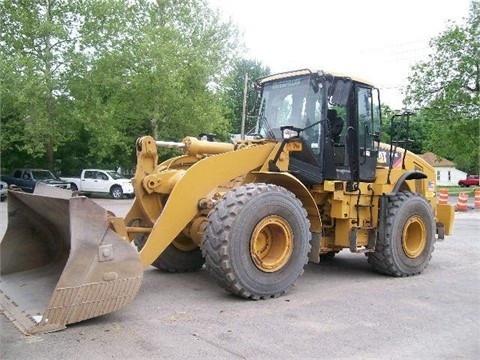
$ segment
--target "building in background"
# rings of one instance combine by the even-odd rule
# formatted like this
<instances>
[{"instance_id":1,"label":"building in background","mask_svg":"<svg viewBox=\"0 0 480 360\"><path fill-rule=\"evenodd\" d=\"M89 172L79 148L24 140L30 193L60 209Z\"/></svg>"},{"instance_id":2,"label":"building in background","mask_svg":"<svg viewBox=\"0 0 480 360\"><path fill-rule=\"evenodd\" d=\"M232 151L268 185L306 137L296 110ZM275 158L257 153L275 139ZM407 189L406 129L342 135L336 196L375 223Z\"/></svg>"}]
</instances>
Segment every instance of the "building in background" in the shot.
<instances>
[{"instance_id":1,"label":"building in background","mask_svg":"<svg viewBox=\"0 0 480 360\"><path fill-rule=\"evenodd\" d=\"M457 186L459 180L467 178L466 177L468 174L460 170L456 169L456 164L446 159L439 157L433 153L428 152L420 156L436 169L436 173L438 186Z\"/></svg>"}]
</instances>

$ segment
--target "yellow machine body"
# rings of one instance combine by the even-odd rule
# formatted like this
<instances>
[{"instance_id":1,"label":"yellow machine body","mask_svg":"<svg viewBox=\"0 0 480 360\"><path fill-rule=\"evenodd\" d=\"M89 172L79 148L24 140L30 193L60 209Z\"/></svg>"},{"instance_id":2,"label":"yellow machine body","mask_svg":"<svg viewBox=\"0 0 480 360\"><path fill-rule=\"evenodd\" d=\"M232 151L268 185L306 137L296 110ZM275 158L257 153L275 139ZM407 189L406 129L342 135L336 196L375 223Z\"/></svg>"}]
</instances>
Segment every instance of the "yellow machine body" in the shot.
<instances>
[{"instance_id":1,"label":"yellow machine body","mask_svg":"<svg viewBox=\"0 0 480 360\"><path fill-rule=\"evenodd\" d=\"M141 283L143 268L152 265L166 271L191 271L206 267L220 286L236 295L252 299L263 299L283 295L300 275L307 261L318 262L323 258L330 258L343 249L367 254L374 269L391 276L410 276L421 272L430 259L435 235L440 239L453 232L453 206L436 204L436 175L433 168L419 156L391 144L380 143L376 134L359 126L355 128L356 115L350 115L344 147L350 148L348 155L337 164L332 160L340 146L335 144L333 130L327 124L327 107L353 106L348 111L357 111L351 99L354 93L371 95L373 87L359 80L306 70L275 75L259 81L266 103L280 93L288 102L287 110L309 112L320 120L306 127L282 126L278 135L267 125L257 140L241 140L235 143L223 143L188 137L181 142L161 142L149 136L139 138L136 144L137 162L133 183L136 196L126 217L117 217L84 196L72 196L71 192L39 187L33 195L10 190L8 198L8 228L0 246L1 263L0 308L26 335L62 329L68 324L105 314L124 307L135 297ZM180 155L159 163L158 148L178 148ZM372 150L354 144L368 137L372 137ZM276 102L271 100L264 113L274 119ZM296 107L297 89L304 90ZM322 169L324 177L317 181L317 169ZM365 163L370 172L357 172ZM305 140L309 130L316 140ZM289 88L293 89L291 95L284 96ZM337 174L327 167L337 167ZM388 264L381 263L386 256L389 260ZM369 111L375 108L373 99Z\"/></svg>"}]
</instances>

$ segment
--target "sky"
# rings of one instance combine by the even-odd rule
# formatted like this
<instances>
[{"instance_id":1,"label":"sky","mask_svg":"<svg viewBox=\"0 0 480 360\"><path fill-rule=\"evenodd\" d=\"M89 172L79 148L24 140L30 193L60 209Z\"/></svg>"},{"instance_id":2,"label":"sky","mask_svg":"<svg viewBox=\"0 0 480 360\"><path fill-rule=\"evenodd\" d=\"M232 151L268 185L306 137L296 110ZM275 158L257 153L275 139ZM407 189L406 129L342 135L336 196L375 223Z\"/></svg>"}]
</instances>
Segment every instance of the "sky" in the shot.
<instances>
[{"instance_id":1,"label":"sky","mask_svg":"<svg viewBox=\"0 0 480 360\"><path fill-rule=\"evenodd\" d=\"M212 8L219 11L226 21L231 20L238 28L247 49L246 58L260 60L262 64L270 67L272 73L297 69L306 67L338 72L368 80L380 89L382 102L397 110L402 108L403 92L411 66L419 61L428 60L429 48L429 41L444 32L451 23L462 24L468 15L470 0L284 0L208 0Z\"/></svg>"}]
</instances>

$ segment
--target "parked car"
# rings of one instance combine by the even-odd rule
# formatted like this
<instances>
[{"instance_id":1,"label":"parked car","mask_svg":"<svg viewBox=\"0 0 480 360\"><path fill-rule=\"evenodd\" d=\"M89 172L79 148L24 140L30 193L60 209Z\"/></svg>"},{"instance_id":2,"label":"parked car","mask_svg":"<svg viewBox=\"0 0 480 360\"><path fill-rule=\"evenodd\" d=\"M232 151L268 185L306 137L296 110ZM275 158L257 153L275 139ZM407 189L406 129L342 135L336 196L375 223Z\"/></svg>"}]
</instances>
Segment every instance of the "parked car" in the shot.
<instances>
[{"instance_id":1,"label":"parked car","mask_svg":"<svg viewBox=\"0 0 480 360\"><path fill-rule=\"evenodd\" d=\"M1 181L4 181L9 187L13 185L17 187L26 192L33 193L35 187L37 183L42 183L48 186L53 186L69 190L70 188L70 184L60 179L48 170L44 169L34 169L26 168L22 169L14 169L14 170L11 176L1 175Z\"/></svg>"},{"instance_id":2,"label":"parked car","mask_svg":"<svg viewBox=\"0 0 480 360\"><path fill-rule=\"evenodd\" d=\"M458 181L458 185L462 187L477 186L479 186L479 176L477 175L468 175L466 179L462 179Z\"/></svg>"},{"instance_id":3,"label":"parked car","mask_svg":"<svg viewBox=\"0 0 480 360\"><path fill-rule=\"evenodd\" d=\"M62 177L61 179L70 183L71 189L74 191L78 191L84 194L108 194L115 199L120 199L124 196L129 197L134 197L134 190L130 179L126 178L112 170L90 169L83 169L80 178L76 177L71 178L67 177Z\"/></svg>"},{"instance_id":4,"label":"parked car","mask_svg":"<svg viewBox=\"0 0 480 360\"><path fill-rule=\"evenodd\" d=\"M0 201L2 202L6 200L7 199L8 191L8 184L6 182L2 181L0 181Z\"/></svg>"}]
</instances>

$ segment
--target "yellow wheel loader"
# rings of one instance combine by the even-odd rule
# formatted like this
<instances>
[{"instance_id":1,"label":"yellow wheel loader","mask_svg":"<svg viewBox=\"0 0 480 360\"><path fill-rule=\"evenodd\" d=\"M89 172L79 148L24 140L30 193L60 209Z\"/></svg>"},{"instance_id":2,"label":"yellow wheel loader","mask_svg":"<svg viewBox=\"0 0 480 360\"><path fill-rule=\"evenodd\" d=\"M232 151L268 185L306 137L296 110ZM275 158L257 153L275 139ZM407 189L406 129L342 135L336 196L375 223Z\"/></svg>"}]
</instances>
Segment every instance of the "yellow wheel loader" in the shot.
<instances>
[{"instance_id":1,"label":"yellow wheel loader","mask_svg":"<svg viewBox=\"0 0 480 360\"><path fill-rule=\"evenodd\" d=\"M251 299L265 299L283 295L302 274L305 264L331 258L344 249L366 255L373 269L385 275L403 277L421 273L430 261L435 241L452 233L454 212L453 206L436 204L436 175L434 169L420 157L408 151L408 113L393 117L391 128L399 129L388 144L380 142L381 121L379 91L367 82L343 75L305 69L268 76L258 80L259 105L257 127L247 140L224 143L188 137L181 142L164 142L145 135L136 142L137 164L133 183L136 196L126 218L116 217L87 198L40 187L32 194L10 191L8 204L9 224L1 245L1 284L0 304L3 312L27 334L60 330L68 324L104 314L122 308L134 298L141 284L143 268L151 266L170 272L198 270L204 267L221 287L238 296ZM177 148L180 155L158 163L158 148Z\"/></svg>"}]
</instances>

